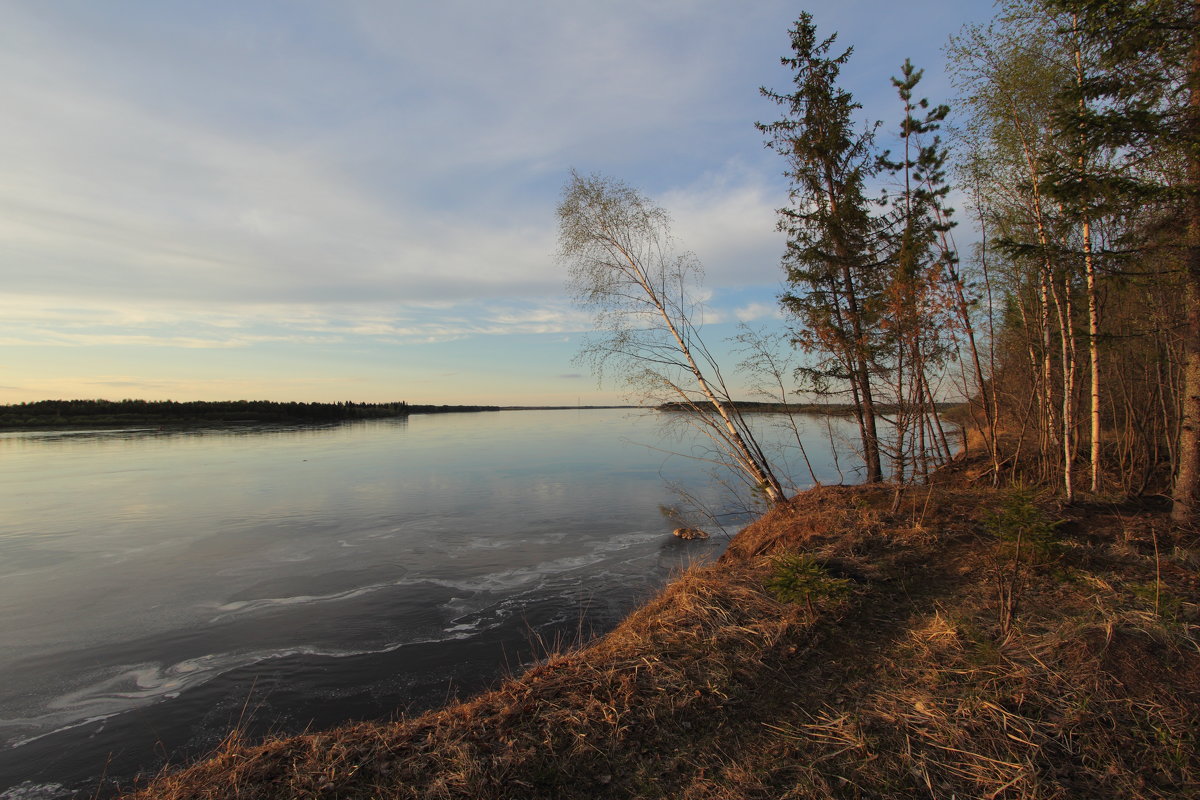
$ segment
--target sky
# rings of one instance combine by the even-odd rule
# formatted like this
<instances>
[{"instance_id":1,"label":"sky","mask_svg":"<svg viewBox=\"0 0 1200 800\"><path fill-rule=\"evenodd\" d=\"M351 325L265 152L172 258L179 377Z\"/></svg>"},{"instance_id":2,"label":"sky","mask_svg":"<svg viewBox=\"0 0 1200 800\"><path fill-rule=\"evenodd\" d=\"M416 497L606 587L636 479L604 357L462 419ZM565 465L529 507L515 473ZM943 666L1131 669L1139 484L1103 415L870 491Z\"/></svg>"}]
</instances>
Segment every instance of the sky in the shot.
<instances>
[{"instance_id":1,"label":"sky","mask_svg":"<svg viewBox=\"0 0 1200 800\"><path fill-rule=\"evenodd\" d=\"M754 123L779 116L758 87L788 90L788 30L802 9L812 13L819 32L855 49L840 82L864 105L863 117L898 124L901 112L890 80L907 56L927 73L919 91L938 103L953 95L942 52L948 36L992 16L991 0L821 0L804 5L772 0L492 0L208 0L9 0L0 14L0 404L59 398L334 401L522 405L606 404L624 400L619 384L598 381L574 359L592 323L565 294L565 268L556 261L558 200L571 169L610 176L636 187L671 213L675 238L705 265L705 341L719 351L741 323L778 330L784 239L775 231L776 209L787 202L782 159L766 149Z\"/></svg>"}]
</instances>

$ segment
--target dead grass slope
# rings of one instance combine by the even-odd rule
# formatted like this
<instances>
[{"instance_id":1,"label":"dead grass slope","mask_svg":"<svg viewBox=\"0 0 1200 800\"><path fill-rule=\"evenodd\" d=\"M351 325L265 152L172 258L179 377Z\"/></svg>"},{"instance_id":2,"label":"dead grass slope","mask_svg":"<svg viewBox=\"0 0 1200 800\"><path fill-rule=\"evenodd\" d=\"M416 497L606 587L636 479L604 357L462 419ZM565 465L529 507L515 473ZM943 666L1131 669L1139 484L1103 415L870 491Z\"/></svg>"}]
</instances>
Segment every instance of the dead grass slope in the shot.
<instances>
[{"instance_id":1,"label":"dead grass slope","mask_svg":"<svg viewBox=\"0 0 1200 800\"><path fill-rule=\"evenodd\" d=\"M1200 718L1200 648L1197 644L1197 540L1169 527L1158 510L1098 507L1073 511L1054 546L1019 557L989 529L989 515L1009 501L995 492L939 487L906 488L824 487L801 495L740 533L719 563L684 575L607 636L578 651L558 655L473 700L391 724L363 724L258 744L231 741L206 761L159 777L133 796L140 798L732 798L980 797L1005 798L1200 797L1196 720ZM818 591L802 602L777 600L782 556L799 553L846 592ZM1015 588L1017 604L1012 624L1005 629L998 586Z\"/></svg>"}]
</instances>

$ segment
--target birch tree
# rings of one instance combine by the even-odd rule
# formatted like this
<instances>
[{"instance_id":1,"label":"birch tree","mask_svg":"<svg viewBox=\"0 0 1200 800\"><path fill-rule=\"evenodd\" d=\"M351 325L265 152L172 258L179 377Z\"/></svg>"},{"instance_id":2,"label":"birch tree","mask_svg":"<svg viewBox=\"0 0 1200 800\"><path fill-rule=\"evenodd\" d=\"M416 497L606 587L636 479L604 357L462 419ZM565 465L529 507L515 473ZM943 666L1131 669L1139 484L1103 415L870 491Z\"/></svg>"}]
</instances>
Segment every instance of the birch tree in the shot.
<instances>
[{"instance_id":1,"label":"birch tree","mask_svg":"<svg viewBox=\"0 0 1200 800\"><path fill-rule=\"evenodd\" d=\"M1056 130L1052 120L1056 94L1069 80L1068 66L1049 22L1020 8L1003 15L998 27L969 29L951 41L950 53L963 103L970 115L962 135L961 155L974 175L986 183L988 218L981 221L993 231L992 241L1009 262L1007 288L1015 314L1009 332L1019 329L1028 353L1039 439L1037 451L1043 480L1057 472L1068 499L1072 494L1076 420L1074 383L1076 374L1073 307L1074 271L1059 257L1064 230L1055 205L1047 196L1044 165L1053 152Z\"/></svg>"},{"instance_id":2,"label":"birch tree","mask_svg":"<svg viewBox=\"0 0 1200 800\"><path fill-rule=\"evenodd\" d=\"M577 305L592 312L597 332L580 355L599 375L615 371L638 401L659 405L669 403L684 410L689 421L711 441L719 462L729 465L772 505L785 499L784 490L763 450L730 396L718 362L699 336L702 310L697 300L701 267L693 254L676 252L671 236L669 215L638 191L618 180L597 175L585 176L572 172L557 209L559 222L559 260L568 270L568 287Z\"/></svg>"},{"instance_id":3,"label":"birch tree","mask_svg":"<svg viewBox=\"0 0 1200 800\"><path fill-rule=\"evenodd\" d=\"M1092 157L1106 157L1111 167L1107 174L1088 176L1108 203L1122 204L1131 211L1150 202L1171 208L1184 225L1177 247L1183 256L1180 275L1185 301L1185 317L1182 321L1183 379L1172 516L1178 522L1195 522L1200 516L1200 2L1196 0L1045 0L1046 11L1070 16L1071 28L1080 46L1093 48L1100 56L1092 74L1078 76L1074 116L1062 116L1067 131L1080 137L1090 147ZM1166 182L1145 167L1148 161L1170 152L1182 166Z\"/></svg>"}]
</instances>

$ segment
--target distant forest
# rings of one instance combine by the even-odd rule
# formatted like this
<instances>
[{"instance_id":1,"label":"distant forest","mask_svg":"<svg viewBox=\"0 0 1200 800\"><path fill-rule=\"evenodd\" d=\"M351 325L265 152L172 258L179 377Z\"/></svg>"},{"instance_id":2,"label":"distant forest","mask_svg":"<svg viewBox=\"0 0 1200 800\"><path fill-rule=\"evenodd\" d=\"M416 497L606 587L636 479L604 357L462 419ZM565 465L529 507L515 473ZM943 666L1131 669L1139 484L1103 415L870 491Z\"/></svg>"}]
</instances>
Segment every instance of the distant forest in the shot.
<instances>
[{"instance_id":1,"label":"distant forest","mask_svg":"<svg viewBox=\"0 0 1200 800\"><path fill-rule=\"evenodd\" d=\"M98 426L140 424L174 425L253 422L293 423L322 422L397 417L420 413L498 411L498 406L411 405L405 402L375 404L350 402L330 403L273 402L267 401L192 402L128 400L112 401L98 400L51 400L0 406L0 429L57 426Z\"/></svg>"},{"instance_id":2,"label":"distant forest","mask_svg":"<svg viewBox=\"0 0 1200 800\"><path fill-rule=\"evenodd\" d=\"M825 402L817 403L792 403L732 400L728 402L727 406L740 412L763 413L812 414L834 416L852 416L855 412L855 406L850 403ZM933 405L941 416L954 415L964 416L966 412L966 405L958 402L938 402ZM671 412L696 412L696 405L680 402L666 402L657 406L657 410ZM895 413L899 406L895 404L877 404L877 413Z\"/></svg>"}]
</instances>

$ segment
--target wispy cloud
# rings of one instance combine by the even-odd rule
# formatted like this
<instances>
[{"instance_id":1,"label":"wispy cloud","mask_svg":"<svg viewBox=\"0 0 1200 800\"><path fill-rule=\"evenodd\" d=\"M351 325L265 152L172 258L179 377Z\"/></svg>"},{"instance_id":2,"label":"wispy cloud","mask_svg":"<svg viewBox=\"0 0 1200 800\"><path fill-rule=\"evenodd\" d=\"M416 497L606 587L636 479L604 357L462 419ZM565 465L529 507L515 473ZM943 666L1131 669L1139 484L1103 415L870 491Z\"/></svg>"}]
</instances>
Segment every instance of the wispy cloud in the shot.
<instances>
[{"instance_id":1,"label":"wispy cloud","mask_svg":"<svg viewBox=\"0 0 1200 800\"><path fill-rule=\"evenodd\" d=\"M781 308L778 302L751 302L734 309L734 315L739 322L751 322L766 319L774 319L783 317Z\"/></svg>"},{"instance_id":2,"label":"wispy cloud","mask_svg":"<svg viewBox=\"0 0 1200 800\"><path fill-rule=\"evenodd\" d=\"M768 285L778 282L780 275L779 261L784 249L785 239L775 231L776 207L781 201L775 188L762 176L732 163L719 172L710 173L700 180L664 194L662 202L675 219L674 232L681 246L696 253L704 264L708 283L714 286L741 286Z\"/></svg>"},{"instance_id":3,"label":"wispy cloud","mask_svg":"<svg viewBox=\"0 0 1200 800\"><path fill-rule=\"evenodd\" d=\"M0 345L64 347L111 346L206 348L244 348L263 344L332 345L364 340L394 344L444 342L475 336L492 336L571 333L589 329L591 318L564 303L544 304L420 304L322 305L244 304L228 309L167 303L135 308L95 300L70 306L53 306L54 298L39 298L42 302L0 297Z\"/></svg>"},{"instance_id":4,"label":"wispy cloud","mask_svg":"<svg viewBox=\"0 0 1200 800\"><path fill-rule=\"evenodd\" d=\"M564 298L562 267L555 263L555 203L569 167L612 174L641 188L671 212L681 246L696 252L706 266L710 323L768 315L737 292L776 285L783 243L773 224L785 192L777 157L765 152L752 123L773 113L756 88L787 83L778 63L796 8L784 0L737 5L676 0L549 4L527 0L499 4L459 0L421 4L368 0L263 5L220 0L202 4L17 0L6 5L0 37L0 153L0 346L38 348L39 359L18 367L29 374L72 374L73 365L50 358L75 348L217 350L269 360L276 345L325 351L379 344L414 346L501 334L562 338L591 326ZM918 0L918 8L874 9L866 16L858 3L819 10L818 23L858 47L852 75L890 92L887 76L917 39L892 34L916 18L946 19L935 0ZM922 24L925 45L943 35Z\"/></svg>"},{"instance_id":5,"label":"wispy cloud","mask_svg":"<svg viewBox=\"0 0 1200 800\"><path fill-rule=\"evenodd\" d=\"M15 9L6 24L20 33L0 54L0 74L25 77L0 82L8 123L0 133L0 148L20 156L0 164L0 234L9 257L0 268L10 293L228 302L472 301L498 296L542 297L560 294L562 277L554 261L554 198L569 164L602 161L619 170L616 146L633 165L653 158L654 136L674 137L728 70L714 55L750 33L750 19L719 24L682 7L575 7L570 14L549 14L538 4L404 6L358 1L339 12L295 11L333 26L327 40L312 41L298 23L265 38L262 21L234 6L219 5L205 22L222 26L217 38L190 33L187 13L157 9L124 30L97 14ZM771 205L762 185L736 187L725 180L663 196L677 217L687 246L702 251L718 280L754 280L761 260L740 250L770 237ZM172 29L174 51L165 45L155 25ZM355 59L336 51L358 47Z\"/></svg>"}]
</instances>

